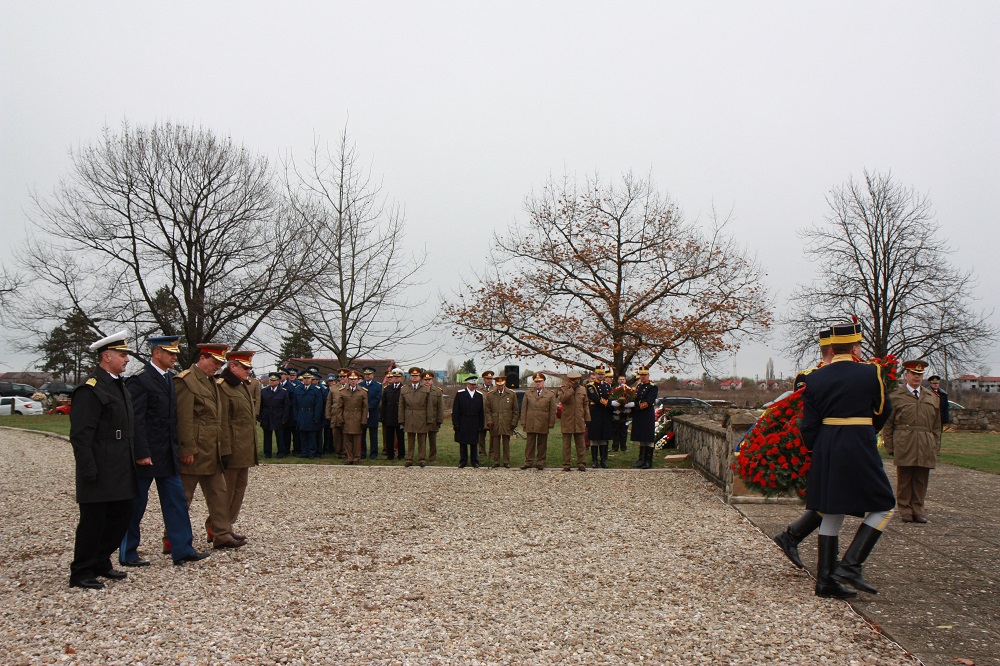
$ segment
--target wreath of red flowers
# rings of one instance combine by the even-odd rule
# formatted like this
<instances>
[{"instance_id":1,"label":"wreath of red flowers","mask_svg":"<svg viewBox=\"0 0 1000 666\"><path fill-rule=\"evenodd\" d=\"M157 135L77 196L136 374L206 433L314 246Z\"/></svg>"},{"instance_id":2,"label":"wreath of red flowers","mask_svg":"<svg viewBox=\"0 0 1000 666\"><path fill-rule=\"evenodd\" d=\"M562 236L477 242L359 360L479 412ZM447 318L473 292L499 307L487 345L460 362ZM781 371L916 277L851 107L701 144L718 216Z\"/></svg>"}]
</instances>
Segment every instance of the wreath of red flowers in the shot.
<instances>
[{"instance_id":1,"label":"wreath of red flowers","mask_svg":"<svg viewBox=\"0 0 1000 666\"><path fill-rule=\"evenodd\" d=\"M804 386L770 405L744 437L738 449L733 469L744 481L747 486L768 497L786 494L793 492L804 499L806 492L808 471L811 465L811 452L803 445L798 425L802 415L802 400ZM873 358L870 362L878 366L887 390L897 378L898 359L891 354L883 358Z\"/></svg>"}]
</instances>

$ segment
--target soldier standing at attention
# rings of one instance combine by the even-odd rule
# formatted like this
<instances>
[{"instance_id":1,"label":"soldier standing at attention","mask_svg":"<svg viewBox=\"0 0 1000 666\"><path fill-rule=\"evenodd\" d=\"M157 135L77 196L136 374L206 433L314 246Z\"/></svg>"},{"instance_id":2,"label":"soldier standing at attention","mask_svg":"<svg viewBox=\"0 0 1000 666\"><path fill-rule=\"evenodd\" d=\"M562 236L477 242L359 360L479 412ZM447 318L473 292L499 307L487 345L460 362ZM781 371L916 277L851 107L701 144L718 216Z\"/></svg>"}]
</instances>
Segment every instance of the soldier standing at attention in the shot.
<instances>
[{"instance_id":1,"label":"soldier standing at attention","mask_svg":"<svg viewBox=\"0 0 1000 666\"><path fill-rule=\"evenodd\" d=\"M317 447L321 455L334 453L334 447L333 443L334 439L332 425L328 417L324 421L324 426L321 431L321 444ZM337 385L337 375L333 373L328 373L324 381L318 383L322 391L325 405L330 393L334 390ZM316 374L320 374L317 367Z\"/></svg>"},{"instance_id":2,"label":"soldier standing at attention","mask_svg":"<svg viewBox=\"0 0 1000 666\"><path fill-rule=\"evenodd\" d=\"M618 375L617 380L617 386L613 389L612 410L614 426L614 438L611 451L627 452L628 423L634 402L632 402L633 390L628 384L625 375Z\"/></svg>"},{"instance_id":3,"label":"soldier standing at attention","mask_svg":"<svg viewBox=\"0 0 1000 666\"><path fill-rule=\"evenodd\" d=\"M80 515L74 543L74 558L70 568L69 586L90 589L104 589L104 584L97 577L119 580L127 577L127 573L113 569L110 556L119 546L129 524L137 486L133 447L133 410L129 393L125 388L122 375L129 361L126 333L122 332L101 339L88 347L97 354L98 366L73 393L73 406L70 412L70 438L76 465L76 494Z\"/></svg>"},{"instance_id":4,"label":"soldier standing at attention","mask_svg":"<svg viewBox=\"0 0 1000 666\"><path fill-rule=\"evenodd\" d=\"M891 515L895 502L876 444L876 434L886 422L892 409L883 385L879 368L872 364L858 363L855 359L861 355L861 326L855 322L835 325L830 338L834 355L830 363L809 374L803 396L803 414L800 425L803 443L812 453L812 463L808 474L807 509L821 513L822 521L819 529L818 558L815 592L818 597L854 598L858 594L840 584L845 582L857 589L873 593L877 591L863 578L862 565L869 555ZM868 513L839 565L839 532L846 514L861 516Z\"/></svg>"},{"instance_id":5,"label":"soldier standing at attention","mask_svg":"<svg viewBox=\"0 0 1000 666\"><path fill-rule=\"evenodd\" d=\"M481 391L484 397L484 403L487 396L495 389L494 382L495 373L488 370L482 373L483 387ZM478 445L479 457L485 459L489 452L487 446L487 438L488 430L484 424L479 436Z\"/></svg>"},{"instance_id":6,"label":"soldier standing at attention","mask_svg":"<svg viewBox=\"0 0 1000 666\"><path fill-rule=\"evenodd\" d=\"M428 426L428 463L432 463L436 462L437 450L437 435L443 422L444 402L443 391L434 385L434 381L435 377L434 373L428 371L424 373L422 377L424 385L430 390L431 394L429 401L429 412L430 422Z\"/></svg>"},{"instance_id":7,"label":"soldier standing at attention","mask_svg":"<svg viewBox=\"0 0 1000 666\"><path fill-rule=\"evenodd\" d=\"M252 358L255 352L242 350L227 352L227 366L216 381L219 387L226 424L223 435L231 452L224 474L226 482L230 524L235 523L239 516L249 479L249 468L258 464L258 446L256 416L260 402L255 396L256 391L251 384ZM233 538L246 540L243 535L233 532Z\"/></svg>"},{"instance_id":8,"label":"soldier standing at attention","mask_svg":"<svg viewBox=\"0 0 1000 666\"><path fill-rule=\"evenodd\" d=\"M271 458L272 452L272 437L277 439L277 458L281 459L287 456L289 451L286 436L286 429L291 419L291 397L288 391L280 385L280 374L272 371L269 375L269 386L261 389L261 403L258 418L264 434L263 450L265 458Z\"/></svg>"},{"instance_id":9,"label":"soldier standing at attention","mask_svg":"<svg viewBox=\"0 0 1000 666\"><path fill-rule=\"evenodd\" d=\"M138 494L133 502L132 517L127 531L120 544L119 560L122 565L130 567L150 566L150 562L140 557L137 550L141 540L141 522L147 507L149 488L155 481L166 534L163 540L163 553L171 554L175 566L207 558L207 553L198 552L193 545L193 535L183 482L180 476L180 460L177 425L177 402L171 370L175 365L179 351L178 343L180 336L148 337L147 342L151 349L151 360L127 380L126 386L131 397L134 419L134 447L138 478Z\"/></svg>"},{"instance_id":10,"label":"soldier standing at attention","mask_svg":"<svg viewBox=\"0 0 1000 666\"><path fill-rule=\"evenodd\" d=\"M566 375L567 382L559 389L557 397L562 406L561 422L562 426L563 462L563 471L568 473L571 469L571 443L575 440L576 448L577 467L579 471L586 471L585 456L585 437L587 424L590 420L589 403L585 389L578 384L582 376L579 372L571 372Z\"/></svg>"},{"instance_id":11,"label":"soldier standing at attention","mask_svg":"<svg viewBox=\"0 0 1000 666\"><path fill-rule=\"evenodd\" d=\"M359 386L360 377L356 371L350 371L348 377L348 384L345 388L331 392L331 397L336 397L332 412L341 424L344 448L346 456L346 464L351 465L357 464L362 458L362 440L366 427L368 412L368 400L367 391Z\"/></svg>"},{"instance_id":12,"label":"soldier standing at attention","mask_svg":"<svg viewBox=\"0 0 1000 666\"><path fill-rule=\"evenodd\" d=\"M402 375L400 371L394 369L388 376L390 380L383 386L383 396L380 405L380 413L383 429L384 448L387 460L402 459L405 454L405 446L399 421L399 400Z\"/></svg>"},{"instance_id":13,"label":"soldier standing at attention","mask_svg":"<svg viewBox=\"0 0 1000 666\"><path fill-rule=\"evenodd\" d=\"M510 468L510 437L517 426L519 418L518 404L515 392L506 388L506 377L501 375L495 379L495 389L485 396L485 414L486 426L490 433L490 452L493 468L498 468L502 463L505 468Z\"/></svg>"},{"instance_id":14,"label":"soldier standing at attention","mask_svg":"<svg viewBox=\"0 0 1000 666\"><path fill-rule=\"evenodd\" d=\"M409 467L413 465L414 447L419 447L418 457L417 461L422 468L426 463L426 439L431 417L429 403L431 396L430 390L421 384L422 369L413 367L408 372L410 381L401 388L398 412L400 423L407 435L407 449L405 466Z\"/></svg>"},{"instance_id":15,"label":"soldier standing at attention","mask_svg":"<svg viewBox=\"0 0 1000 666\"><path fill-rule=\"evenodd\" d=\"M593 468L607 468L607 462L609 442L613 437L613 414L610 402L611 386L604 381L606 373L603 366L599 366L592 372L592 377L586 388L591 416L591 420L588 425L588 438L590 445Z\"/></svg>"},{"instance_id":16,"label":"soldier standing at attention","mask_svg":"<svg viewBox=\"0 0 1000 666\"><path fill-rule=\"evenodd\" d=\"M950 423L950 408L948 396L946 392L940 388L941 377L935 374L927 378L930 389L939 399L942 427Z\"/></svg>"},{"instance_id":17,"label":"soldier standing at attention","mask_svg":"<svg viewBox=\"0 0 1000 666\"><path fill-rule=\"evenodd\" d=\"M321 445L321 436L320 432L323 428L324 416L324 401L321 389L312 382L318 378L307 370L301 374L302 385L297 388L295 394L295 417L297 430L299 434L301 450L301 456L305 458L315 458Z\"/></svg>"},{"instance_id":18,"label":"soldier standing at attention","mask_svg":"<svg viewBox=\"0 0 1000 666\"><path fill-rule=\"evenodd\" d=\"M232 532L229 514L229 500L224 473L232 452L222 432L227 428L220 389L213 376L226 364L225 353L230 346L223 344L203 343L197 345L199 353L197 361L189 368L178 374L174 381L178 411L178 435L181 471L187 502L190 507L196 487L200 485L209 511L205 529L215 548L237 548L246 544L247 540L236 538Z\"/></svg>"},{"instance_id":19,"label":"soldier standing at attention","mask_svg":"<svg viewBox=\"0 0 1000 666\"><path fill-rule=\"evenodd\" d=\"M940 451L943 419L939 398L930 390L920 388L927 364L923 359L903 362L905 383L894 390L890 397L894 410L882 430L883 442L887 453L892 456L897 473L896 501L901 520L905 522L928 523L924 510L924 504L928 485L930 469L934 468Z\"/></svg>"},{"instance_id":20,"label":"soldier standing at attention","mask_svg":"<svg viewBox=\"0 0 1000 666\"><path fill-rule=\"evenodd\" d=\"M526 434L525 461L520 469L527 469L533 466L540 470L545 468L549 432L554 426L557 416L557 401L554 392L544 388L546 378L543 373L538 372L533 375L534 388L525 392L521 408L521 422L524 426Z\"/></svg>"},{"instance_id":21,"label":"soldier standing at attention","mask_svg":"<svg viewBox=\"0 0 1000 666\"><path fill-rule=\"evenodd\" d=\"M656 385L651 383L648 368L640 367L637 373L640 380L634 400L636 404L633 413L631 440L639 445L639 456L632 468L648 469L652 467L656 428L655 401L658 394L658 389Z\"/></svg>"},{"instance_id":22,"label":"soldier standing at attention","mask_svg":"<svg viewBox=\"0 0 1000 666\"><path fill-rule=\"evenodd\" d=\"M470 448L472 468L479 468L478 447L478 438L485 421L484 396L476 389L477 378L474 374L465 378L465 390L459 390L454 399L452 413L452 422L455 432L455 439L459 446L460 455L459 468L465 468L470 461Z\"/></svg>"},{"instance_id":23,"label":"soldier standing at attention","mask_svg":"<svg viewBox=\"0 0 1000 666\"><path fill-rule=\"evenodd\" d=\"M368 458L373 460L378 458L379 444L378 434L380 417L379 408L382 397L382 385L374 379L375 368L366 366L363 370L363 380L358 384L367 391L368 399L368 417L366 427L366 434L370 444L368 448ZM366 456L365 436L362 436L362 459Z\"/></svg>"}]
</instances>

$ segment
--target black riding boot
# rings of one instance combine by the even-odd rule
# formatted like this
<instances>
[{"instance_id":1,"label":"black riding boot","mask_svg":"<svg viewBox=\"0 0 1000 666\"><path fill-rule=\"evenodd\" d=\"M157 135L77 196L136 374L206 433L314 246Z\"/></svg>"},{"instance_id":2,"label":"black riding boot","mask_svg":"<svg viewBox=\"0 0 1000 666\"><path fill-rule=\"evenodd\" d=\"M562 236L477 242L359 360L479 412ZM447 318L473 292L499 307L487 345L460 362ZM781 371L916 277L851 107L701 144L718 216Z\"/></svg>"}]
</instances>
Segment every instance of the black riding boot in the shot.
<instances>
[{"instance_id":1,"label":"black riding boot","mask_svg":"<svg viewBox=\"0 0 1000 666\"><path fill-rule=\"evenodd\" d=\"M599 449L598 445L592 445L590 446L592 457L592 468L597 469L599 466Z\"/></svg>"},{"instance_id":2,"label":"black riding boot","mask_svg":"<svg viewBox=\"0 0 1000 666\"><path fill-rule=\"evenodd\" d=\"M773 540L781 548L788 558L796 567L803 570L804 566L799 556L797 546L807 536L818 528L822 521L822 516L818 512L807 510L797 519L786 527L784 531L775 536Z\"/></svg>"},{"instance_id":3,"label":"black riding boot","mask_svg":"<svg viewBox=\"0 0 1000 666\"><path fill-rule=\"evenodd\" d=\"M862 566L870 554L875 544L883 533L867 524L862 523L858 530L843 559L836 568L833 574L833 578L842 583L846 583L858 590L877 595L877 589L870 585L863 577Z\"/></svg>"},{"instance_id":4,"label":"black riding boot","mask_svg":"<svg viewBox=\"0 0 1000 666\"><path fill-rule=\"evenodd\" d=\"M608 444L599 445L600 467L605 469L609 466L607 464L608 456Z\"/></svg>"},{"instance_id":5,"label":"black riding boot","mask_svg":"<svg viewBox=\"0 0 1000 666\"><path fill-rule=\"evenodd\" d=\"M638 456L636 461L632 466L632 468L637 469L642 469L645 461L645 456L644 451L645 447L639 446L638 449Z\"/></svg>"},{"instance_id":6,"label":"black riding boot","mask_svg":"<svg viewBox=\"0 0 1000 666\"><path fill-rule=\"evenodd\" d=\"M827 598L847 599L856 597L858 593L845 587L831 577L837 565L839 545L837 536L827 536L821 534L818 538L818 560L815 590L816 596Z\"/></svg>"},{"instance_id":7,"label":"black riding boot","mask_svg":"<svg viewBox=\"0 0 1000 666\"><path fill-rule=\"evenodd\" d=\"M641 446L640 449L642 456L643 463L642 464L641 469L650 469L652 466L652 459L654 448L651 446Z\"/></svg>"}]
</instances>

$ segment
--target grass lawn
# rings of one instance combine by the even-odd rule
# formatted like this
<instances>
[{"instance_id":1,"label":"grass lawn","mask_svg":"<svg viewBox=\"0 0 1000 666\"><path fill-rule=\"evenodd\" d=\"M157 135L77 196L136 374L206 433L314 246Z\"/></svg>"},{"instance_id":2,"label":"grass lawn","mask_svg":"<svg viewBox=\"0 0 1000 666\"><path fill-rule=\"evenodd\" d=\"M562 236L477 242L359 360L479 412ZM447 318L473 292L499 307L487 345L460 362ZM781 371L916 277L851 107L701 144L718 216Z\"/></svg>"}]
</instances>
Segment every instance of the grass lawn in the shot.
<instances>
[{"instance_id":1,"label":"grass lawn","mask_svg":"<svg viewBox=\"0 0 1000 666\"><path fill-rule=\"evenodd\" d=\"M943 433L942 450L939 458L941 462L971 469L1000 474L1000 433L994 432L977 432L951 431Z\"/></svg>"},{"instance_id":2,"label":"grass lawn","mask_svg":"<svg viewBox=\"0 0 1000 666\"><path fill-rule=\"evenodd\" d=\"M60 415L17 416L0 416L0 425L69 435L69 417ZM459 458L458 444L454 440L454 431L447 421L438 435L438 454L435 466L457 466ZM557 422L550 434L547 453L547 467L562 467L561 425ZM608 468L630 468L637 458L638 447L629 441L626 453L609 451ZM287 464L344 464L341 459L331 455L312 460L290 457L280 460L263 458L262 446L259 450L259 457L262 464L282 463ZM511 467L519 467L524 461L525 439L514 436L511 440ZM653 458L654 468L681 467L690 467L690 463L664 463L663 456L676 450L656 451ZM402 466L403 461L386 461L383 453L378 460L368 460L361 464L393 465ZM380 430L379 437L380 454L384 445ZM480 464L487 467L490 463L488 459L481 459ZM590 468L590 453L588 448L585 459ZM575 468L575 449L571 454L571 462Z\"/></svg>"}]
</instances>

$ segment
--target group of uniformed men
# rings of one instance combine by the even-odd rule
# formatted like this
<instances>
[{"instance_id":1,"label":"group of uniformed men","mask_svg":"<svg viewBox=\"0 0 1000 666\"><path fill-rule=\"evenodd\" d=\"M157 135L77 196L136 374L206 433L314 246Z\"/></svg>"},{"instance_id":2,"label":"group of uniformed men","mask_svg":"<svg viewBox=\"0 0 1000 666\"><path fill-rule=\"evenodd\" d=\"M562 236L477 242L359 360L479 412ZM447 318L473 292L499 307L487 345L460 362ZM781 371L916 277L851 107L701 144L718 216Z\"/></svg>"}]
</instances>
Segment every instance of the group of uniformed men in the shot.
<instances>
[{"instance_id":1,"label":"group of uniformed men","mask_svg":"<svg viewBox=\"0 0 1000 666\"><path fill-rule=\"evenodd\" d=\"M247 485L249 468L257 463L257 419L261 397L259 382L251 378L253 351L229 350L228 344L198 344L198 357L192 366L174 376L171 371L177 360L180 336L149 337L150 359L142 369L126 379L123 375L131 353L124 331L95 342L90 348L97 356L98 366L74 392L70 414L70 439L76 461L76 485L80 514L70 575L70 587L103 589L101 578L120 580L128 575L112 567L111 556L118 549L120 565L140 568L151 564L138 554L141 521L147 505L149 487L155 480L165 526L163 549L178 566L208 557L194 548L189 509L195 489L200 485L210 514L205 525L207 538L218 549L243 547L249 539L232 529L241 509Z\"/></svg>"}]
</instances>

